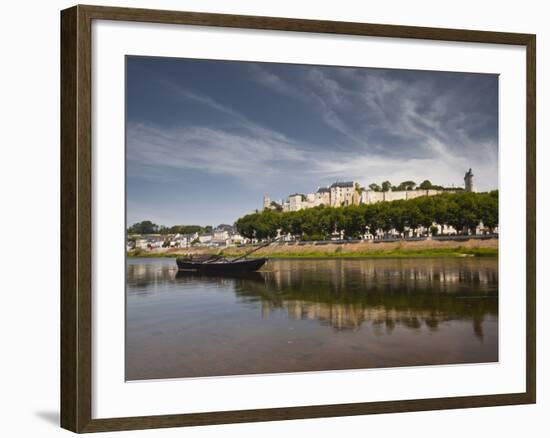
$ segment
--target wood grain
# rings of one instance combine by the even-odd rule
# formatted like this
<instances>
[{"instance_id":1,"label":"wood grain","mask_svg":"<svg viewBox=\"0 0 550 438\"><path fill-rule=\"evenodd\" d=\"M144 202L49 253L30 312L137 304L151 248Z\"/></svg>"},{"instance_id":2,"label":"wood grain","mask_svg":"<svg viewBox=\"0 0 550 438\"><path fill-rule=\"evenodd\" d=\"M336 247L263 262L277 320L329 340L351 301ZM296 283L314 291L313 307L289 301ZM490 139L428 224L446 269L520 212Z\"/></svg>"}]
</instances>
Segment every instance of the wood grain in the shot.
<instances>
[{"instance_id":1,"label":"wood grain","mask_svg":"<svg viewBox=\"0 0 550 438\"><path fill-rule=\"evenodd\" d=\"M534 35L457 29L450 29L265 17L89 6L76 6L61 12L61 426L75 432L90 432L293 419L446 409L534 403L536 399L536 186L536 124L536 40ZM526 295L527 311L526 392L507 394L298 407L122 418L92 419L92 218L91 77L91 20L112 20L221 27L367 36L518 45L526 47L527 59L527 139L527 231L527 274Z\"/></svg>"}]
</instances>

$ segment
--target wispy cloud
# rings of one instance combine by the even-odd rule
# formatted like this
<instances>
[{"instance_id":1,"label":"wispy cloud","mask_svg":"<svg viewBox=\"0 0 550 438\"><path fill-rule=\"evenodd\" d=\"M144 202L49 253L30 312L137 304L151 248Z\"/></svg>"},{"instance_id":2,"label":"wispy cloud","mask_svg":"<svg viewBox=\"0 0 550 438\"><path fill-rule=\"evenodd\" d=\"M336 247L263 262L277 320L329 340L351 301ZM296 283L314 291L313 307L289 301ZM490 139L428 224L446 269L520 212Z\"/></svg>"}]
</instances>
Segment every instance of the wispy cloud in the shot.
<instances>
[{"instance_id":1,"label":"wispy cloud","mask_svg":"<svg viewBox=\"0 0 550 438\"><path fill-rule=\"evenodd\" d=\"M459 161L467 157L474 161L495 161L497 150L496 139L487 142L471 135L472 129L485 127L489 122L487 114L462 108L464 87L453 87L452 82L448 88L437 89L427 80L419 80L413 83L392 77L387 71L358 69L330 69L313 67L304 75L294 75L296 83L292 84L273 73L254 66L259 82L275 91L311 104L313 109L319 111L325 124L368 152L384 151L386 155L398 152L401 156ZM304 88L310 89L308 94L298 91Z\"/></svg>"},{"instance_id":2,"label":"wispy cloud","mask_svg":"<svg viewBox=\"0 0 550 438\"><path fill-rule=\"evenodd\" d=\"M308 161L305 153L294 144L282 140L276 135L256 135L256 126L241 125L243 133L235 133L208 127L179 127L167 128L141 124L129 124L128 129L128 146L132 152L128 158L130 164L140 166L142 174L147 172L149 177L154 177L158 168L188 169L204 171L214 174L222 174L242 178L260 175L267 177L282 169L272 163L284 163L295 166ZM149 173L148 168L154 172Z\"/></svg>"},{"instance_id":3,"label":"wispy cloud","mask_svg":"<svg viewBox=\"0 0 550 438\"><path fill-rule=\"evenodd\" d=\"M367 147L366 139L358 137L355 130L348 126L340 116L341 111L349 108L348 100L343 90L336 81L326 77L322 72L314 68L297 77L297 82L294 84L254 63L250 68L256 81L282 95L297 100L309 106L311 111L318 112L321 118L327 126L339 133L357 145Z\"/></svg>"},{"instance_id":4,"label":"wispy cloud","mask_svg":"<svg viewBox=\"0 0 550 438\"><path fill-rule=\"evenodd\" d=\"M178 121L129 120L127 125L128 171L132 178L168 183L187 170L231 179L242 185L252 181L275 198L286 196L289 190L310 190L338 179L354 179L365 185L388 179L395 183L410 179L417 181L429 179L438 184L461 184L464 171L473 166L479 188L490 189L497 185L497 138L494 118L497 111L473 93L465 79L457 76L438 82L432 76L377 70L287 66L264 64L244 64L238 87L240 93L228 94L210 92L209 87L194 87L185 81L164 75L154 76L160 89L167 90L171 99L187 108L195 107L212 116ZM270 105L292 102L289 114L283 114L280 121L268 111ZM307 129L300 130L301 115L308 118Z\"/></svg>"},{"instance_id":5,"label":"wispy cloud","mask_svg":"<svg viewBox=\"0 0 550 438\"><path fill-rule=\"evenodd\" d=\"M288 141L285 135L267 128L264 126L253 121L234 108L223 104L210 97L193 92L180 85L179 85L167 80L161 80L162 85L171 90L182 98L189 100L204 106L216 112L221 113L231 118L249 131L259 136L264 135L271 137L275 137L281 141Z\"/></svg>"}]
</instances>

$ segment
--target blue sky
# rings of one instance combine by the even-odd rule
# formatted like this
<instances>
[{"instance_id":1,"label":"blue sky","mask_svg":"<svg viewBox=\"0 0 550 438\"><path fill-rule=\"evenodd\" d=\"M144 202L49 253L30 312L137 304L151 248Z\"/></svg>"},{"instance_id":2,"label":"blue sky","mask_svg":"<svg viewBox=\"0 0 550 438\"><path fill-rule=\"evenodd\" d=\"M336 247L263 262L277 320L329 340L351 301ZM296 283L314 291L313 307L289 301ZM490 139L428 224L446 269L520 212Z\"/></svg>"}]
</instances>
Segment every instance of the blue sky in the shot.
<instances>
[{"instance_id":1,"label":"blue sky","mask_svg":"<svg viewBox=\"0 0 550 438\"><path fill-rule=\"evenodd\" d=\"M497 75L223 61L144 57L127 57L127 224L145 220L165 225L186 224L214 225L233 222L239 217L261 207L262 197L266 193L275 201L295 192L308 193L338 180L355 180L364 185L389 180L395 185L406 180L431 180L433 184L462 186L465 171L472 167L478 190L490 190L498 187L498 79Z\"/></svg>"}]
</instances>

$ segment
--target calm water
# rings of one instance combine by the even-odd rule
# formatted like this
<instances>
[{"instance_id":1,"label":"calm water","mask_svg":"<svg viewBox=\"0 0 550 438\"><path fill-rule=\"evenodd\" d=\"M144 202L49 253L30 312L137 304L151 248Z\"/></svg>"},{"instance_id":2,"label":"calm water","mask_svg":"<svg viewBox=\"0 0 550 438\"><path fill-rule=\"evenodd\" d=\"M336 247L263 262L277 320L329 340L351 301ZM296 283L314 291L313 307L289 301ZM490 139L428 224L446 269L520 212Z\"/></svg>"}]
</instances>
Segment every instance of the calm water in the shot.
<instances>
[{"instance_id":1,"label":"calm water","mask_svg":"<svg viewBox=\"0 0 550 438\"><path fill-rule=\"evenodd\" d=\"M260 273L239 278L199 276L177 272L174 259L128 259L127 270L126 374L127 380L364 368L487 362L498 361L498 263L496 258L463 259L349 260L271 260Z\"/></svg>"}]
</instances>

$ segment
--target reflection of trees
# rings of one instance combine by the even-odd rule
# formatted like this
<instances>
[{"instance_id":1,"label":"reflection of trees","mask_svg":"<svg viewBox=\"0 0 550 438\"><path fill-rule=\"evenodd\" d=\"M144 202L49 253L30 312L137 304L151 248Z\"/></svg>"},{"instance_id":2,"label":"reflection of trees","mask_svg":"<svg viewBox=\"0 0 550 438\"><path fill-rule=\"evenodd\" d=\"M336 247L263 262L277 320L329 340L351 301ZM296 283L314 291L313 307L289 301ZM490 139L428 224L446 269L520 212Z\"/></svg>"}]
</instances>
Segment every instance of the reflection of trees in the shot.
<instances>
[{"instance_id":1,"label":"reflection of trees","mask_svg":"<svg viewBox=\"0 0 550 438\"><path fill-rule=\"evenodd\" d=\"M369 322L377 332L392 332L398 325L415 331L424 326L431 330L437 330L441 323L452 320L472 320L474 332L479 338L483 338L483 321L486 316L498 317L498 273L496 260L416 260L336 260L308 261L307 269L296 269L296 261L278 261L273 271L264 273L264 281L244 284L236 282L235 293L244 301L260 303L263 317L268 317L272 312L283 310L293 319L316 320L340 330L358 329L364 322Z\"/></svg>"},{"instance_id":2,"label":"reflection of trees","mask_svg":"<svg viewBox=\"0 0 550 438\"><path fill-rule=\"evenodd\" d=\"M398 326L417 331L423 327L436 331L445 321L458 320L472 321L474 332L479 338L483 338L483 324L485 317L498 317L498 264L496 259L396 259L390 260L289 260L271 261L268 265L269 272L257 273L243 277L199 277L195 275L178 274L174 280L174 271L170 266L128 265L128 292L146 290L146 285L169 281L183 282L189 285L209 283L232 289L241 302L259 304L262 317L267 318L275 312L285 311L289 318L300 320L316 320L337 330L359 329L365 321L370 323L376 333L391 333Z\"/></svg>"}]
</instances>

